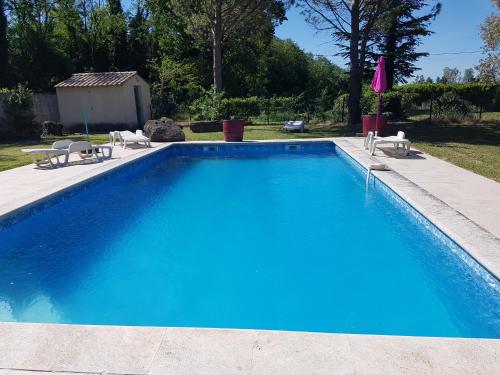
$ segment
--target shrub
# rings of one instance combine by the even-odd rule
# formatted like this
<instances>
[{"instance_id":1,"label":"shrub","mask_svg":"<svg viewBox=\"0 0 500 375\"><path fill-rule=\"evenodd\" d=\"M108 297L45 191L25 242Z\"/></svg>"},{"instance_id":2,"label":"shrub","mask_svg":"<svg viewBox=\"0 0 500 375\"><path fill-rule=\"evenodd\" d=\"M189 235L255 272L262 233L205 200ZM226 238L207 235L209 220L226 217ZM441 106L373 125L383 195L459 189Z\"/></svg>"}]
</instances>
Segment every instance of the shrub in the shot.
<instances>
[{"instance_id":1,"label":"shrub","mask_svg":"<svg viewBox=\"0 0 500 375\"><path fill-rule=\"evenodd\" d=\"M61 123L53 121L44 121L42 124L42 133L41 137L43 138L49 136L62 136L63 134L63 127Z\"/></svg>"},{"instance_id":2,"label":"shrub","mask_svg":"<svg viewBox=\"0 0 500 375\"><path fill-rule=\"evenodd\" d=\"M470 109L466 102L462 99L460 97L457 93L452 91L443 93L436 101L435 104L434 117L442 119L462 119L470 113Z\"/></svg>"},{"instance_id":3,"label":"shrub","mask_svg":"<svg viewBox=\"0 0 500 375\"><path fill-rule=\"evenodd\" d=\"M251 97L249 98L226 98L222 100L221 107L221 111L224 119L229 119L233 118L240 119L247 119L250 117L254 117L260 115L260 109L261 105L259 98L255 97Z\"/></svg>"},{"instance_id":4,"label":"shrub","mask_svg":"<svg viewBox=\"0 0 500 375\"><path fill-rule=\"evenodd\" d=\"M345 121L347 120L348 112L347 108L348 94L343 94L339 96L338 96L336 100L334 102L332 110L332 116L334 121Z\"/></svg>"},{"instance_id":5,"label":"shrub","mask_svg":"<svg viewBox=\"0 0 500 375\"><path fill-rule=\"evenodd\" d=\"M19 84L19 85L11 89L2 89L0 92L3 97L4 107L7 123L9 127L14 133L14 135L23 137L26 136L38 135L38 129L34 121L33 105L32 92L24 85Z\"/></svg>"},{"instance_id":6,"label":"shrub","mask_svg":"<svg viewBox=\"0 0 500 375\"><path fill-rule=\"evenodd\" d=\"M368 86L364 86L363 89L360 102L361 110L363 115L372 114L372 113L376 113L377 109L377 94Z\"/></svg>"},{"instance_id":7,"label":"shrub","mask_svg":"<svg viewBox=\"0 0 500 375\"><path fill-rule=\"evenodd\" d=\"M223 118L225 114L223 110L223 104L224 92L215 93L215 89L211 88L207 90L203 89L200 97L191 104L190 109L194 114L194 120L219 120Z\"/></svg>"},{"instance_id":8,"label":"shrub","mask_svg":"<svg viewBox=\"0 0 500 375\"><path fill-rule=\"evenodd\" d=\"M196 121L192 123L191 122L190 128L193 133L219 132L222 131L222 122L218 121Z\"/></svg>"},{"instance_id":9,"label":"shrub","mask_svg":"<svg viewBox=\"0 0 500 375\"><path fill-rule=\"evenodd\" d=\"M305 117L306 106L302 96L262 98L255 97L243 98L224 98L223 94L214 95L213 91L205 90L200 98L194 101L189 108L192 113L195 120L217 120L234 118L247 120L251 117L265 116L275 121L277 117L283 117L290 118L299 116Z\"/></svg>"},{"instance_id":10,"label":"shrub","mask_svg":"<svg viewBox=\"0 0 500 375\"><path fill-rule=\"evenodd\" d=\"M413 100L415 104L420 105L433 99L439 98L439 97L448 92L454 92L460 98L468 101L472 104L478 106L483 106L493 102L499 97L500 84L476 83L439 84L422 83L420 84L410 84L396 87L394 90L400 92L413 94Z\"/></svg>"}]
</instances>

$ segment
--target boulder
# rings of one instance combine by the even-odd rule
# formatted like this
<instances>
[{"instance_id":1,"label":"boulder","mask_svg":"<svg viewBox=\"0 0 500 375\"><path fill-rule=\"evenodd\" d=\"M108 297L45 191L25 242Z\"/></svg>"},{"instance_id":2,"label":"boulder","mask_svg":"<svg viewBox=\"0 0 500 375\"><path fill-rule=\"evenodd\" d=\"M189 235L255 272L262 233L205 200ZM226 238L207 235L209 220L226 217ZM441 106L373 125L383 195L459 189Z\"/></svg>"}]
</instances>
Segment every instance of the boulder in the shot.
<instances>
[{"instance_id":1,"label":"boulder","mask_svg":"<svg viewBox=\"0 0 500 375\"><path fill-rule=\"evenodd\" d=\"M196 121L196 122L191 123L190 128L193 133L215 132L222 132L222 122L218 121Z\"/></svg>"},{"instance_id":2,"label":"boulder","mask_svg":"<svg viewBox=\"0 0 500 375\"><path fill-rule=\"evenodd\" d=\"M158 120L149 120L145 123L144 128L144 132L146 136L150 138L151 141L156 142L176 142L185 141L185 135L181 127L178 125L171 119L163 117Z\"/></svg>"}]
</instances>

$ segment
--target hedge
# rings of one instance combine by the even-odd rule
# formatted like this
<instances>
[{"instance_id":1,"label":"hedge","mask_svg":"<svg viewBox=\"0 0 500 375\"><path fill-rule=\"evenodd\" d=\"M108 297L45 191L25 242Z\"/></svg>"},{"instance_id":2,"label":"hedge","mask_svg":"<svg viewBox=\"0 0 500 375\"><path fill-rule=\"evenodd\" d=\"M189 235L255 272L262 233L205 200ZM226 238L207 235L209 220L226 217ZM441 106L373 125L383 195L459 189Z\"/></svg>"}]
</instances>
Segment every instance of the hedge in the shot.
<instances>
[{"instance_id":1,"label":"hedge","mask_svg":"<svg viewBox=\"0 0 500 375\"><path fill-rule=\"evenodd\" d=\"M257 97L239 98L230 98L212 99L208 100L205 98L195 101L191 107L195 119L200 120L211 120L210 116L216 119L228 119L232 118L247 119L251 117L256 117L270 113L279 110L285 110L291 112L298 113L304 111L304 105L302 96L296 96L292 97L283 97L261 98ZM206 107L210 107L210 112Z\"/></svg>"},{"instance_id":2,"label":"hedge","mask_svg":"<svg viewBox=\"0 0 500 375\"><path fill-rule=\"evenodd\" d=\"M413 99L415 104L419 105L425 102L436 99L445 93L452 92L458 95L461 99L465 100L474 105L480 107L497 102L499 101L500 93L500 84L476 83L443 84L420 83L422 84L412 84L394 87L394 91L403 93L414 94Z\"/></svg>"},{"instance_id":3,"label":"hedge","mask_svg":"<svg viewBox=\"0 0 500 375\"><path fill-rule=\"evenodd\" d=\"M473 105L483 109L489 106L497 109L500 104L500 85L482 83L448 84L423 83L398 86L391 91L384 93L382 97L382 112L389 114L392 119L402 119L409 115L410 111L415 107L431 101L437 101L445 94L453 93L455 98L465 101L464 105ZM247 119L251 117L265 116L268 118L293 116L311 114L311 109L302 95L286 97L258 98L260 97L234 98L214 97L212 92L207 91L205 96L195 101L190 107L195 119L202 120L234 118ZM361 98L361 108L363 114L375 113L377 109L377 96L369 86L364 86ZM331 114L336 121L347 120L347 104L348 94L341 94L333 103ZM440 108L447 107L442 104Z\"/></svg>"},{"instance_id":4,"label":"hedge","mask_svg":"<svg viewBox=\"0 0 500 375\"><path fill-rule=\"evenodd\" d=\"M382 97L382 112L387 114L394 119L401 119L406 117L414 107L430 101L434 101L438 107L436 107L438 117L444 117L447 113L453 118L465 117L472 110L467 107L471 104L480 108L480 111L488 106L495 108L500 106L500 84L475 83L455 84L437 84L423 83L421 84L412 84L395 87L392 91L384 93ZM377 96L369 86L363 86L360 106L363 114L376 113L377 109ZM342 104L347 103L348 93L338 97L333 106L333 112L335 117L342 118ZM459 105L458 100L464 101ZM450 106L454 108L452 111Z\"/></svg>"},{"instance_id":5,"label":"hedge","mask_svg":"<svg viewBox=\"0 0 500 375\"><path fill-rule=\"evenodd\" d=\"M0 88L0 95L3 102L5 114L5 119L9 133L15 137L35 137L39 135L39 127L34 123L33 102L33 93L24 85L19 84L19 85L13 88Z\"/></svg>"}]
</instances>

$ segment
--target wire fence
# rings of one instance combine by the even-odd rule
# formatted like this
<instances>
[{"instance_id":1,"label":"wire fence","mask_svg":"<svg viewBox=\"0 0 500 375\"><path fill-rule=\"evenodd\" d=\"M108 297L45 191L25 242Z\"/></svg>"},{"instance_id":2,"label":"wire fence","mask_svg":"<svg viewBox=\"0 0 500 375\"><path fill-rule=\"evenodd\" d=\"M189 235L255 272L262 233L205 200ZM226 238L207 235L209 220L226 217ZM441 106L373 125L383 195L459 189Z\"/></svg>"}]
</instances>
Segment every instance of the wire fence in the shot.
<instances>
[{"instance_id":1,"label":"wire fence","mask_svg":"<svg viewBox=\"0 0 500 375\"><path fill-rule=\"evenodd\" d=\"M249 123L267 124L280 123L287 121L300 120L308 122L348 123L348 114L347 95L338 98L330 109L323 109L313 103L307 104L300 102L283 103L265 98L253 98L259 104L250 105L235 105L233 109L229 111L227 117L223 114L220 118L203 116L190 105L185 105L179 108L175 115L176 120L192 122L200 120L206 120L228 118L236 118L243 119ZM467 121L500 122L500 102L496 101L483 106L474 105L462 99L449 106L444 105L436 99L427 101L417 105L413 103L398 104L396 109L390 108L384 112L391 121L417 121L428 122L451 121ZM362 114L373 114L373 106L369 105L362 108ZM239 99L243 104L247 99Z\"/></svg>"}]
</instances>

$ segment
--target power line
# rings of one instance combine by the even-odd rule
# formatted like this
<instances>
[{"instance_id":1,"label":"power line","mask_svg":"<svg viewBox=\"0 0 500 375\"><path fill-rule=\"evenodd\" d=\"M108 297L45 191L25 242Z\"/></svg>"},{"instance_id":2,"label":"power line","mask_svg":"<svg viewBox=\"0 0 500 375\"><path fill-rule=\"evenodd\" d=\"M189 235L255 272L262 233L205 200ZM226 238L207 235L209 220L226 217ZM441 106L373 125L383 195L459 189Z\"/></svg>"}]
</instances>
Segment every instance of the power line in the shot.
<instances>
[{"instance_id":1,"label":"power line","mask_svg":"<svg viewBox=\"0 0 500 375\"><path fill-rule=\"evenodd\" d=\"M481 50L478 50L474 51L467 51L447 52L433 53L429 53L428 56L433 56L450 55L471 54L479 53L498 52L497 50L487 51ZM339 56L336 54L313 54L314 56L319 57L328 57Z\"/></svg>"},{"instance_id":2,"label":"power line","mask_svg":"<svg viewBox=\"0 0 500 375\"><path fill-rule=\"evenodd\" d=\"M449 55L453 55L468 54L481 53L485 53L485 51L481 50L478 50L474 51L468 51L450 52L432 53L427 54L430 56Z\"/></svg>"}]
</instances>

